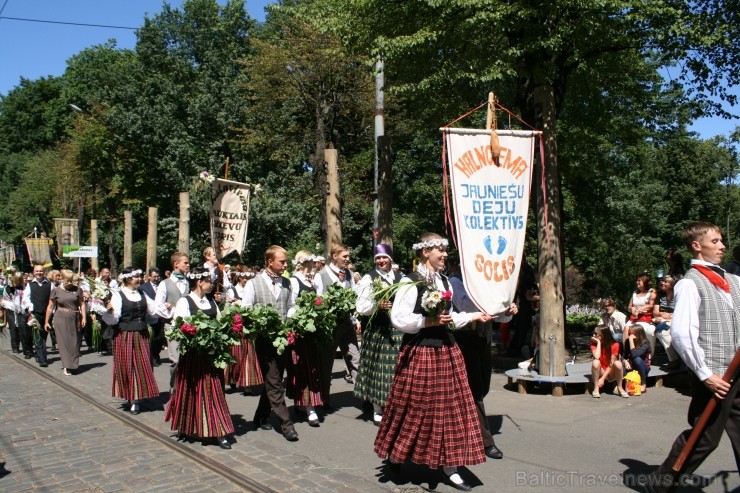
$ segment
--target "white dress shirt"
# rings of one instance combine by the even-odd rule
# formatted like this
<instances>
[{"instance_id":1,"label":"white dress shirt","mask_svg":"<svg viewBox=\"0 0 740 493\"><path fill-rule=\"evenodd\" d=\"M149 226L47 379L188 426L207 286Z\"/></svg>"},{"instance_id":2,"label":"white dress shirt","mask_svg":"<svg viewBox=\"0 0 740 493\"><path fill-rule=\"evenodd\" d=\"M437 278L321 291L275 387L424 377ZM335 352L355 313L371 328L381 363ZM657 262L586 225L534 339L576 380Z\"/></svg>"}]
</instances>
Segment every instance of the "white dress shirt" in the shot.
<instances>
[{"instance_id":1,"label":"white dress shirt","mask_svg":"<svg viewBox=\"0 0 740 493\"><path fill-rule=\"evenodd\" d=\"M165 305L167 298L166 280L161 282L160 282L157 288L155 299L157 314L160 318L169 319L174 318L174 306L168 310ZM188 281L185 279L179 279L176 277L172 276L169 278L173 280L180 293L184 295L188 286Z\"/></svg>"},{"instance_id":2,"label":"white dress shirt","mask_svg":"<svg viewBox=\"0 0 740 493\"><path fill-rule=\"evenodd\" d=\"M110 325L117 324L121 316L122 306L122 296L125 296L129 301L137 303L140 301L142 296L138 290L131 290L124 286L123 286L117 291L112 291L113 294L111 298L110 302L113 307L113 311L104 313L102 316L103 321ZM156 303L147 296L145 294L144 297L147 302L147 314L151 316L157 316Z\"/></svg>"},{"instance_id":3,"label":"white dress shirt","mask_svg":"<svg viewBox=\"0 0 740 493\"><path fill-rule=\"evenodd\" d=\"M338 283L341 287L355 289L355 283L350 270L345 272L349 272L349 276L344 281L340 281L338 274L340 270L332 263L326 265L326 270L333 282ZM317 294L322 295L328 286L323 286L323 277L317 272L314 282L317 290Z\"/></svg>"},{"instance_id":4,"label":"white dress shirt","mask_svg":"<svg viewBox=\"0 0 740 493\"><path fill-rule=\"evenodd\" d=\"M173 318L181 317L184 318L191 316L190 307L189 303L187 299L188 297L192 299L197 307L202 310L208 310L211 306L209 299L206 297L198 297L194 292L190 292L187 296L180 298L176 304L173 311ZM221 312L216 304L217 316Z\"/></svg>"},{"instance_id":5,"label":"white dress shirt","mask_svg":"<svg viewBox=\"0 0 740 493\"><path fill-rule=\"evenodd\" d=\"M699 308L701 301L699 293L695 283L689 279L683 278L676 283L674 290L675 308L672 319L671 330L672 346L690 370L694 372L702 382L712 376L713 372L707 367L705 360L705 352L698 343L700 327L699 315ZM731 295L718 287L713 285L719 295L732 307L733 303ZM715 265L704 261L693 259L690 263L709 266Z\"/></svg>"},{"instance_id":6,"label":"white dress shirt","mask_svg":"<svg viewBox=\"0 0 740 493\"><path fill-rule=\"evenodd\" d=\"M398 329L403 332L411 334L416 334L424 327L425 321L425 317L420 313L414 313L417 298L418 290L416 285L406 280L404 286L400 287L396 295L391 313L391 323ZM455 325L459 329L471 322L472 316L470 313L458 313L451 309L450 314ZM446 290L439 272L435 272L434 278L436 288L441 291ZM452 292L452 285L450 289Z\"/></svg>"},{"instance_id":7,"label":"white dress shirt","mask_svg":"<svg viewBox=\"0 0 740 493\"><path fill-rule=\"evenodd\" d=\"M373 298L373 280L369 274L365 274L355 288L355 290L358 296L355 307L356 310L359 315L368 316L374 312L376 303ZM390 285L394 284L395 279L395 275L393 271L385 272L376 268L375 269L378 274ZM403 282L409 280L403 276L399 282Z\"/></svg>"}]
</instances>

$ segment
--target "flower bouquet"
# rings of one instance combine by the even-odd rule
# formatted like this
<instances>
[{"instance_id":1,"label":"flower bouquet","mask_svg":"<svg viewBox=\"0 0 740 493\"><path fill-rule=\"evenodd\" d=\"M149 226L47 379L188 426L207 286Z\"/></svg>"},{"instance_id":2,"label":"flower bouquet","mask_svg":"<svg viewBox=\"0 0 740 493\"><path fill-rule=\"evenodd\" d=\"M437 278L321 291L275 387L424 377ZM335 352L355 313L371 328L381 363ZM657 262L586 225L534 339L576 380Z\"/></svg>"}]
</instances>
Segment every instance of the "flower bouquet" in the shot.
<instances>
[{"instance_id":1,"label":"flower bouquet","mask_svg":"<svg viewBox=\"0 0 740 493\"><path fill-rule=\"evenodd\" d=\"M101 324L96 313L91 313L92 327L92 346L95 352L100 350L101 334Z\"/></svg>"},{"instance_id":2,"label":"flower bouquet","mask_svg":"<svg viewBox=\"0 0 740 493\"><path fill-rule=\"evenodd\" d=\"M354 312L357 295L354 290L348 288L344 288L336 284L331 284L326 290L322 296L322 300L327 306L329 312L339 319L349 315Z\"/></svg>"},{"instance_id":3,"label":"flower bouquet","mask_svg":"<svg viewBox=\"0 0 740 493\"><path fill-rule=\"evenodd\" d=\"M436 318L451 308L452 300L452 292L448 290L444 291L439 290L434 286L427 286L427 288L422 295L421 304L422 313L427 317L432 318Z\"/></svg>"},{"instance_id":4,"label":"flower bouquet","mask_svg":"<svg viewBox=\"0 0 740 493\"><path fill-rule=\"evenodd\" d=\"M232 324L223 323L217 319L211 319L200 311L188 317L177 317L170 329L165 332L168 340L178 341L180 353L185 354L191 350L204 352L211 356L214 366L223 369L226 365L234 360L231 354L231 347L240 344L239 332L235 331Z\"/></svg>"},{"instance_id":5,"label":"flower bouquet","mask_svg":"<svg viewBox=\"0 0 740 493\"><path fill-rule=\"evenodd\" d=\"M247 308L241 308L241 317L245 332L249 338L253 338L259 335L271 341L279 354L283 353L288 344L288 335L280 316L272 305L254 305Z\"/></svg>"},{"instance_id":6,"label":"flower bouquet","mask_svg":"<svg viewBox=\"0 0 740 493\"><path fill-rule=\"evenodd\" d=\"M91 287L91 291L89 303L89 307L92 313L103 314L107 312L106 306L112 296L111 290L108 285L101 281L96 281L92 279L88 279Z\"/></svg>"},{"instance_id":7,"label":"flower bouquet","mask_svg":"<svg viewBox=\"0 0 740 493\"><path fill-rule=\"evenodd\" d=\"M333 342L333 330L336 324L336 316L329 310L329 305L323 298L310 291L305 291L296 299L296 312L285 322L285 328L288 334L288 345L292 345L295 341L295 337L303 337L309 334L314 334L314 340L317 346L323 347L329 345Z\"/></svg>"}]
</instances>

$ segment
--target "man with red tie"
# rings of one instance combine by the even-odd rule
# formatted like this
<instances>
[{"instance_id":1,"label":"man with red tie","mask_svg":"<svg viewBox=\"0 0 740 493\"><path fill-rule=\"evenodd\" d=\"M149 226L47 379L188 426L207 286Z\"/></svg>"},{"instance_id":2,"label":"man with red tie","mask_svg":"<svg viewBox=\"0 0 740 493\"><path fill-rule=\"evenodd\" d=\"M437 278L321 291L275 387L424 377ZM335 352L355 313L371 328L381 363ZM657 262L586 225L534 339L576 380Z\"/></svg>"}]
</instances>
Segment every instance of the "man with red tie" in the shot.
<instances>
[{"instance_id":1,"label":"man with red tie","mask_svg":"<svg viewBox=\"0 0 740 493\"><path fill-rule=\"evenodd\" d=\"M692 373L692 397L688 412L688 423L693 427L712 398L719 400L703 432L679 472L674 472L673 467L693 429L684 430L676 439L666 460L648 479L644 489L649 492L673 492L681 483L681 478L694 472L719 444L723 431L727 433L733 448L737 464L740 469L740 397L736 375L727 383L722 378L740 345L740 277L726 273L720 266L725 250L719 226L698 221L689 225L683 232L683 241L693 255L690 271L675 286L675 307L671 329L674 348Z\"/></svg>"}]
</instances>

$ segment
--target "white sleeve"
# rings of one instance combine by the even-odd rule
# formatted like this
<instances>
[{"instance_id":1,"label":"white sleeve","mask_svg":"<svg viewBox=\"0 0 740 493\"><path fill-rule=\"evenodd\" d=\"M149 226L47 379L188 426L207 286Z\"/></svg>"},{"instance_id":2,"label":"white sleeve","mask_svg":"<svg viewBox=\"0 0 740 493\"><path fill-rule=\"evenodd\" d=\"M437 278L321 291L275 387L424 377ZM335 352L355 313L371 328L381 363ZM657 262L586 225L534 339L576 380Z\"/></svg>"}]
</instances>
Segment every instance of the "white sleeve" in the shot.
<instances>
[{"instance_id":1,"label":"white sleeve","mask_svg":"<svg viewBox=\"0 0 740 493\"><path fill-rule=\"evenodd\" d=\"M375 308L376 304L372 296L373 292L372 285L372 279L369 275L365 275L357 285L356 284L355 290L358 296L357 297L355 309L359 315L367 316L371 314Z\"/></svg>"},{"instance_id":2,"label":"white sleeve","mask_svg":"<svg viewBox=\"0 0 740 493\"><path fill-rule=\"evenodd\" d=\"M241 306L248 307L253 306L255 301L255 290L253 285L254 279L246 284L241 302Z\"/></svg>"},{"instance_id":3,"label":"white sleeve","mask_svg":"<svg viewBox=\"0 0 740 493\"><path fill-rule=\"evenodd\" d=\"M293 305L295 305L298 295L299 291L299 287L298 280L294 277L292 277L288 280L290 281L291 289L291 301Z\"/></svg>"},{"instance_id":4,"label":"white sleeve","mask_svg":"<svg viewBox=\"0 0 740 493\"><path fill-rule=\"evenodd\" d=\"M179 317L185 318L191 315L188 301L187 296L183 296L185 297L180 298L173 309L173 319Z\"/></svg>"},{"instance_id":5,"label":"white sleeve","mask_svg":"<svg viewBox=\"0 0 740 493\"><path fill-rule=\"evenodd\" d=\"M410 282L405 282L406 285L400 287L395 297L391 314L391 321L394 327L403 332L413 334L418 333L424 325L424 316L413 312L416 303L418 291L415 285Z\"/></svg>"},{"instance_id":6,"label":"white sleeve","mask_svg":"<svg viewBox=\"0 0 740 493\"><path fill-rule=\"evenodd\" d=\"M30 283L29 281L24 288L23 292L23 296L25 307L30 311L28 312L33 312L34 309L33 304L30 300L31 298L30 293L31 295L30 287Z\"/></svg>"},{"instance_id":7,"label":"white sleeve","mask_svg":"<svg viewBox=\"0 0 740 493\"><path fill-rule=\"evenodd\" d=\"M174 317L173 313L173 309L167 309L165 305L167 297L167 292L165 284L165 280L158 285L157 290L155 296L155 303L156 315L162 318L166 319L170 319Z\"/></svg>"},{"instance_id":8,"label":"white sleeve","mask_svg":"<svg viewBox=\"0 0 740 493\"><path fill-rule=\"evenodd\" d=\"M688 279L682 279L674 286L675 305L670 332L671 332L672 346L690 370L694 372L702 382L714 374L706 365L704 351L698 343L700 326L698 312L701 301L697 288L694 282Z\"/></svg>"},{"instance_id":9,"label":"white sleeve","mask_svg":"<svg viewBox=\"0 0 740 493\"><path fill-rule=\"evenodd\" d=\"M324 293L323 277L318 273L314 276L314 284L316 288L316 291L318 295L323 295Z\"/></svg>"},{"instance_id":10,"label":"white sleeve","mask_svg":"<svg viewBox=\"0 0 740 493\"><path fill-rule=\"evenodd\" d=\"M106 311L102 313L101 318L106 324L110 325L114 325L118 323L121 315L122 304L121 295L116 291L111 290L111 297L110 302L113 307L113 312Z\"/></svg>"}]
</instances>

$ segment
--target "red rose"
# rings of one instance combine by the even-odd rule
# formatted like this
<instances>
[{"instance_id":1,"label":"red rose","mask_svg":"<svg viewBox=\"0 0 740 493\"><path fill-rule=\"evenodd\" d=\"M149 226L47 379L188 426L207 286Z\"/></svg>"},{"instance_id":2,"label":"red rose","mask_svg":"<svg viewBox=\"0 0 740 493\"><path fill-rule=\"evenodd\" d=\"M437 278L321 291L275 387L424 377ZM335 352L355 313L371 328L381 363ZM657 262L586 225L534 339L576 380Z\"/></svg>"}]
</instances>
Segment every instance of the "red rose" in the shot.
<instances>
[{"instance_id":1,"label":"red rose","mask_svg":"<svg viewBox=\"0 0 740 493\"><path fill-rule=\"evenodd\" d=\"M290 331L292 332L289 332L287 340L288 344L289 345L293 345L295 342L295 338L296 336L294 331Z\"/></svg>"},{"instance_id":2,"label":"red rose","mask_svg":"<svg viewBox=\"0 0 740 493\"><path fill-rule=\"evenodd\" d=\"M243 323L240 314L235 314L233 319L232 330L236 333L241 333L243 330Z\"/></svg>"},{"instance_id":3,"label":"red rose","mask_svg":"<svg viewBox=\"0 0 740 493\"><path fill-rule=\"evenodd\" d=\"M315 300L315 304L316 306L320 306L323 305L323 299L319 297L318 296Z\"/></svg>"},{"instance_id":4,"label":"red rose","mask_svg":"<svg viewBox=\"0 0 740 493\"><path fill-rule=\"evenodd\" d=\"M191 336L195 335L197 329L194 325L188 324L182 324L180 327L180 331L186 335Z\"/></svg>"},{"instance_id":5,"label":"red rose","mask_svg":"<svg viewBox=\"0 0 740 493\"><path fill-rule=\"evenodd\" d=\"M441 296L443 301L451 301L452 297L452 292L448 290L443 292L442 292Z\"/></svg>"}]
</instances>

